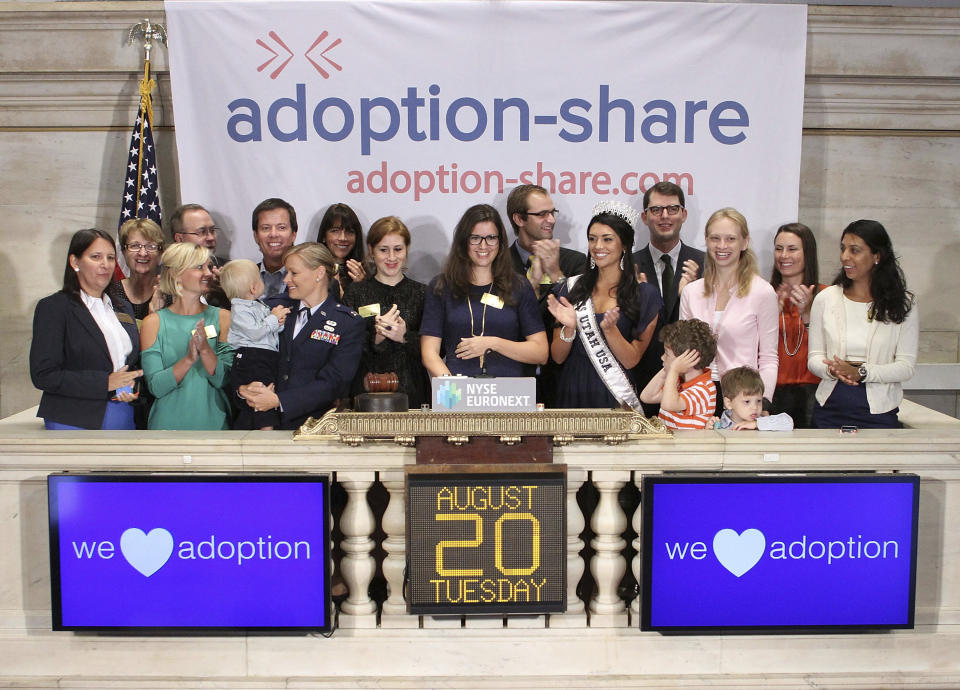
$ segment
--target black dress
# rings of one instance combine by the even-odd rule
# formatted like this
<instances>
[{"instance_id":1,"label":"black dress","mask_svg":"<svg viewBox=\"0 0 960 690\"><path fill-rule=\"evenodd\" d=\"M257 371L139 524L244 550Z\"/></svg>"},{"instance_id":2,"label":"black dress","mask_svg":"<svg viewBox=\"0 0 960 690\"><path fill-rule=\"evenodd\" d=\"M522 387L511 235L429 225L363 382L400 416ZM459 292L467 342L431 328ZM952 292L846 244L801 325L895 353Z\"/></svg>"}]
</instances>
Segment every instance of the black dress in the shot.
<instances>
[{"instance_id":1,"label":"black dress","mask_svg":"<svg viewBox=\"0 0 960 690\"><path fill-rule=\"evenodd\" d=\"M429 379L422 363L420 348L420 332L426 285L405 277L395 286L386 285L370 277L362 281L351 283L344 293L342 302L358 311L363 307L378 304L381 314L386 314L395 303L406 325L405 342L401 343L386 338L380 344L375 344L374 316L366 317L366 335L360 367L354 385L353 393L363 392L362 381L367 373L396 372L399 382L399 391L407 394L411 409L419 409L422 404L430 402Z\"/></svg>"},{"instance_id":2,"label":"black dress","mask_svg":"<svg viewBox=\"0 0 960 690\"><path fill-rule=\"evenodd\" d=\"M127 293L121 281L114 281L111 285L111 298L115 295L121 296L131 305L134 316L138 321L142 321L149 313L149 308L152 297L141 303L134 303Z\"/></svg>"}]
</instances>

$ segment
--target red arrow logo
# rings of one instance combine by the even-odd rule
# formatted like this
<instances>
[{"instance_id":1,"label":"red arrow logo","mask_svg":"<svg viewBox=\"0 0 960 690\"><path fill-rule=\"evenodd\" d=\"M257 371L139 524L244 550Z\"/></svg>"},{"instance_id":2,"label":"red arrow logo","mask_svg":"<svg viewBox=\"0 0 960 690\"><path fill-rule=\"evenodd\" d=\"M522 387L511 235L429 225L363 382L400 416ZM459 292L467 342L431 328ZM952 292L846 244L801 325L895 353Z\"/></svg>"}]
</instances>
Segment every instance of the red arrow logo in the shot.
<instances>
[{"instance_id":1,"label":"red arrow logo","mask_svg":"<svg viewBox=\"0 0 960 690\"><path fill-rule=\"evenodd\" d=\"M276 79L289 62L293 58L294 54L273 30L267 34L288 53L288 57L269 75L271 79ZM262 71L280 55L261 39L257 39L256 43L274 55L257 68L258 73Z\"/></svg>"},{"instance_id":2,"label":"red arrow logo","mask_svg":"<svg viewBox=\"0 0 960 690\"><path fill-rule=\"evenodd\" d=\"M328 37L328 33L325 29L304 54L306 58L322 76L325 80L330 77L330 73L310 57L309 53L313 50ZM342 42L341 38L337 38L318 55L338 71L342 71L342 66L327 57L326 53L334 48Z\"/></svg>"}]
</instances>

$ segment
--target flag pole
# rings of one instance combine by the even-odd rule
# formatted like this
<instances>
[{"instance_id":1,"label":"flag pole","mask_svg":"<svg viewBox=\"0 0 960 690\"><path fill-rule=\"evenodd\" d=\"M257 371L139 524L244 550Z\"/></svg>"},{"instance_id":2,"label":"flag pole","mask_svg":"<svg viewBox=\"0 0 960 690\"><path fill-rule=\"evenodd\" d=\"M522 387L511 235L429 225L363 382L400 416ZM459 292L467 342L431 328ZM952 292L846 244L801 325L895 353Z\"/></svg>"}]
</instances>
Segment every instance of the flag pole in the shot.
<instances>
[{"instance_id":1,"label":"flag pole","mask_svg":"<svg viewBox=\"0 0 960 690\"><path fill-rule=\"evenodd\" d=\"M128 33L128 45L133 44L138 39L143 41L144 59L144 76L139 83L140 111L144 114L139 124L140 131L137 170L138 181L142 176L143 170L143 148L145 144L145 128L153 128L152 92L157 83L150 76L150 59L154 39L166 46L167 38L165 26L159 23L153 24L148 17L132 26ZM137 203L139 206L141 187L137 184Z\"/></svg>"},{"instance_id":2,"label":"flag pole","mask_svg":"<svg viewBox=\"0 0 960 690\"><path fill-rule=\"evenodd\" d=\"M145 19L130 28L127 33L127 44L131 45L138 40L143 42L144 58L143 76L139 83L139 104L137 118L132 129L131 140L124 177L124 181L118 229L127 221L136 218L148 218L160 225L161 219L159 200L159 182L153 136L152 92L156 84L150 73L151 52L155 41L166 45L167 37L165 26ZM116 280L122 280L124 276L118 261L115 273Z\"/></svg>"}]
</instances>

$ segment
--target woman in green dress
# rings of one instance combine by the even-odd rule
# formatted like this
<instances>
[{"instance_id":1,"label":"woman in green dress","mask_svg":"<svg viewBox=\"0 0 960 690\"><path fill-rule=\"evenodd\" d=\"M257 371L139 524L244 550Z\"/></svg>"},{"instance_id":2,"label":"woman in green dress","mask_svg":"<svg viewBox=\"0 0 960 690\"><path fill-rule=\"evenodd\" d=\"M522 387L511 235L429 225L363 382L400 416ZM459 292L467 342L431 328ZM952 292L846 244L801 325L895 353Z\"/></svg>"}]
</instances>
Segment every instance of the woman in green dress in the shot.
<instances>
[{"instance_id":1,"label":"woman in green dress","mask_svg":"<svg viewBox=\"0 0 960 690\"><path fill-rule=\"evenodd\" d=\"M141 331L142 365L146 382L155 399L148 420L148 429L195 430L230 429L230 406L224 386L234 353L226 341L230 325L230 312L206 305L200 298L209 290L212 277L209 249L190 243L175 243L163 253L160 289L174 299L171 306L148 315L143 321Z\"/></svg>"}]
</instances>

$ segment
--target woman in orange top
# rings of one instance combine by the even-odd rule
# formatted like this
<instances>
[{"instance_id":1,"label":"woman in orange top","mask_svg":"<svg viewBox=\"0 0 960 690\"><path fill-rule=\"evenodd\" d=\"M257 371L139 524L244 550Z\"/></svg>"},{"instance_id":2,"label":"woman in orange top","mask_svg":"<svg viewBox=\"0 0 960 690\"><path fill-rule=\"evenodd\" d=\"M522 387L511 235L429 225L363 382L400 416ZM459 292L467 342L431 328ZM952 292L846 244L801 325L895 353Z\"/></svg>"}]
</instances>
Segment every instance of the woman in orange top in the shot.
<instances>
[{"instance_id":1,"label":"woman in orange top","mask_svg":"<svg viewBox=\"0 0 960 690\"><path fill-rule=\"evenodd\" d=\"M774 266L770 282L777 293L780 313L778 348L779 364L776 388L772 403L771 414L786 412L792 417L796 428L809 428L815 393L819 379L807 369L808 335L807 329L810 319L810 310L815 294L825 286L819 285L816 241L810 228L800 223L789 223L779 227L774 240Z\"/></svg>"}]
</instances>

